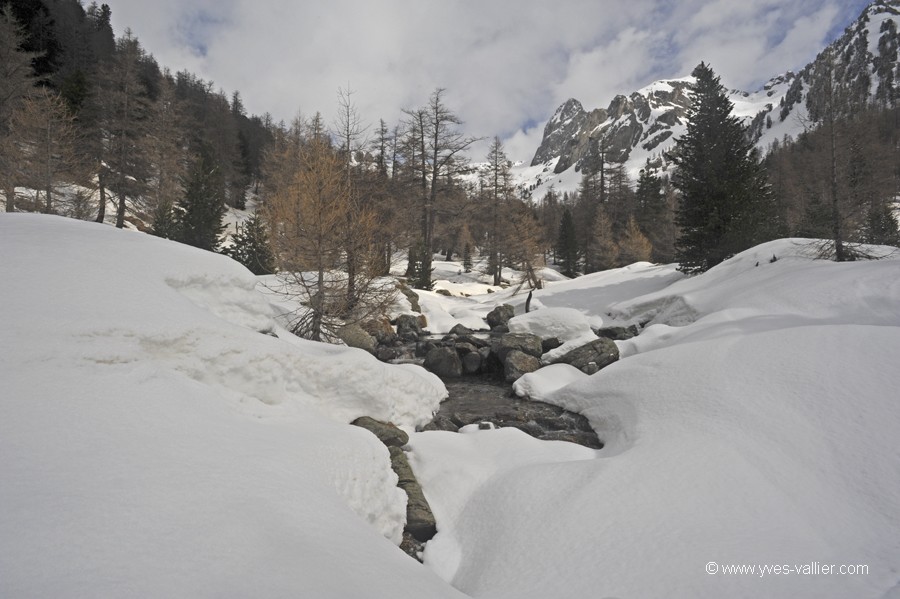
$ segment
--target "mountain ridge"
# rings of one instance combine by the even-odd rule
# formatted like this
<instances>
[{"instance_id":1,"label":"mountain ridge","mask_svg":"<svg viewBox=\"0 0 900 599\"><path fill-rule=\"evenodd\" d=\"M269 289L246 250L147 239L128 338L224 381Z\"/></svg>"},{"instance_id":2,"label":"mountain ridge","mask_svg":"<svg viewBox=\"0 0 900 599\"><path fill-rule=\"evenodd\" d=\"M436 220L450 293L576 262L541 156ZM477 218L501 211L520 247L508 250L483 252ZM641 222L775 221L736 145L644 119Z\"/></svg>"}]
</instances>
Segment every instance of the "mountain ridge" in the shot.
<instances>
[{"instance_id":1,"label":"mountain ridge","mask_svg":"<svg viewBox=\"0 0 900 599\"><path fill-rule=\"evenodd\" d=\"M750 136L762 151L786 137L793 138L821 118L824 82L831 79L838 90L831 97L840 101L839 113L847 115L874 104L893 106L900 98L897 83L900 73L898 50L900 46L897 23L900 18L900 0L875 0L845 29L843 34L824 48L815 59L798 72L788 71L773 77L754 93L731 89L727 94L734 105L734 114L745 121ZM539 199L552 186L560 192L577 189L581 164L592 138L597 138L604 147L607 162L623 164L633 179L646 165L663 173L669 167L664 155L685 131L689 116L692 76L658 80L628 95L618 94L603 108L586 110L579 99L570 98L560 105L545 126L542 140L529 166L519 166L520 188L524 194Z\"/></svg>"}]
</instances>

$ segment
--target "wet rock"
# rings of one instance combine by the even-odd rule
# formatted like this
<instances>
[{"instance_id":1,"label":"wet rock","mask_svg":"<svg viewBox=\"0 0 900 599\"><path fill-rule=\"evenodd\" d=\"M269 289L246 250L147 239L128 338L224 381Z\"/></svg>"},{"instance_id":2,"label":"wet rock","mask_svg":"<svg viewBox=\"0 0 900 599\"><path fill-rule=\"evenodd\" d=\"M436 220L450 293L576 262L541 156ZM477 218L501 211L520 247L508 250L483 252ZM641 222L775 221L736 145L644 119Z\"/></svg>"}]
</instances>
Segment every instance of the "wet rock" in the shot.
<instances>
[{"instance_id":1,"label":"wet rock","mask_svg":"<svg viewBox=\"0 0 900 599\"><path fill-rule=\"evenodd\" d=\"M579 431L574 431L558 430L556 431L548 431L537 437L542 440L553 441L564 441L579 444L594 449L602 449L604 445L602 441L597 438L596 434Z\"/></svg>"},{"instance_id":2,"label":"wet rock","mask_svg":"<svg viewBox=\"0 0 900 599\"><path fill-rule=\"evenodd\" d=\"M554 362L569 364L591 375L619 359L619 350L613 341L605 338L599 338L591 342L568 352Z\"/></svg>"},{"instance_id":3,"label":"wet rock","mask_svg":"<svg viewBox=\"0 0 900 599\"><path fill-rule=\"evenodd\" d=\"M511 351L516 350L539 359L543 353L542 347L541 338L533 334L521 333L506 334L501 337L496 347L496 353L501 362L506 364L507 356Z\"/></svg>"},{"instance_id":4,"label":"wet rock","mask_svg":"<svg viewBox=\"0 0 900 599\"><path fill-rule=\"evenodd\" d=\"M500 326L506 326L510 318L512 318L515 314L514 307L507 304L502 304L489 312L486 317L487 324L492 330Z\"/></svg>"},{"instance_id":5,"label":"wet rock","mask_svg":"<svg viewBox=\"0 0 900 599\"><path fill-rule=\"evenodd\" d=\"M460 426L453 422L449 416L439 414L435 416L434 420L421 428L422 431L441 431L458 432Z\"/></svg>"},{"instance_id":6,"label":"wet rock","mask_svg":"<svg viewBox=\"0 0 900 599\"><path fill-rule=\"evenodd\" d=\"M444 430L455 431L463 426L488 421L501 428L508 427L516 428L538 439L571 441L595 449L603 446L586 419L583 415L567 411L560 407L540 402L524 400L510 395L509 386L498 381L492 381L482 378L466 378L445 382L451 396L442 403L433 422L425 426L422 430Z\"/></svg>"},{"instance_id":7,"label":"wet rock","mask_svg":"<svg viewBox=\"0 0 900 599\"><path fill-rule=\"evenodd\" d=\"M482 357L477 350L463 355L461 361L463 374L470 375L476 374L480 372L482 367Z\"/></svg>"},{"instance_id":8,"label":"wet rock","mask_svg":"<svg viewBox=\"0 0 900 599\"><path fill-rule=\"evenodd\" d=\"M397 334L402 341L407 342L417 342L422 332L422 328L417 317L413 315L404 314L399 316L396 321Z\"/></svg>"},{"instance_id":9,"label":"wet rock","mask_svg":"<svg viewBox=\"0 0 900 599\"><path fill-rule=\"evenodd\" d=\"M424 542L430 540L436 533L436 523L430 507L415 476L404 452L398 447L389 447L392 468L398 477L398 486L406 492L408 498L407 503L407 522L404 530L410 533L417 541Z\"/></svg>"},{"instance_id":10,"label":"wet rock","mask_svg":"<svg viewBox=\"0 0 900 599\"><path fill-rule=\"evenodd\" d=\"M562 342L556 337L552 337L541 340L542 352L546 353L561 346Z\"/></svg>"},{"instance_id":11,"label":"wet rock","mask_svg":"<svg viewBox=\"0 0 900 599\"><path fill-rule=\"evenodd\" d=\"M456 350L462 358L469 353L477 353L478 348L471 344L466 342L457 342L454 346Z\"/></svg>"},{"instance_id":12,"label":"wet rock","mask_svg":"<svg viewBox=\"0 0 900 599\"><path fill-rule=\"evenodd\" d=\"M617 340L626 340L637 336L639 331L636 325L632 325L628 327L607 327L596 330L595 332L599 338L600 337L616 341Z\"/></svg>"},{"instance_id":13,"label":"wet rock","mask_svg":"<svg viewBox=\"0 0 900 599\"><path fill-rule=\"evenodd\" d=\"M442 378L447 377L453 378L462 376L462 364L459 356L454 347L436 347L428 351L425 356L424 367L428 370Z\"/></svg>"},{"instance_id":14,"label":"wet rock","mask_svg":"<svg viewBox=\"0 0 900 599\"><path fill-rule=\"evenodd\" d=\"M532 355L530 355L518 350L514 349L509 351L504 362L504 375L506 382L510 383L514 382L523 375L538 370L541 366L540 360Z\"/></svg>"},{"instance_id":15,"label":"wet rock","mask_svg":"<svg viewBox=\"0 0 900 599\"><path fill-rule=\"evenodd\" d=\"M393 424L381 422L369 417L365 416L356 419L351 424L365 429L375 434L382 443L390 447L391 446L401 447L407 444L409 440L408 434L394 425Z\"/></svg>"},{"instance_id":16,"label":"wet rock","mask_svg":"<svg viewBox=\"0 0 900 599\"><path fill-rule=\"evenodd\" d=\"M449 332L450 335L456 335L460 337L468 335L472 335L473 331L461 324L456 324Z\"/></svg>"}]
</instances>

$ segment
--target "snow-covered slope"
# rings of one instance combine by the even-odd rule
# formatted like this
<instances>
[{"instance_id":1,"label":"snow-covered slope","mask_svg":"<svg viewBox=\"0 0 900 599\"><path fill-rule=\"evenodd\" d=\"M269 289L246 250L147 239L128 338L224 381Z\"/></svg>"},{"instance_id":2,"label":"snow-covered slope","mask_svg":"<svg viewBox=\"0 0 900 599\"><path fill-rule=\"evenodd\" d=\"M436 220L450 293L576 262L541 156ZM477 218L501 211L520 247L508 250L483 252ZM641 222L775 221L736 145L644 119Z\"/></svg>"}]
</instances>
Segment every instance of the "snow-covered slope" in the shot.
<instances>
[{"instance_id":1,"label":"snow-covered slope","mask_svg":"<svg viewBox=\"0 0 900 599\"><path fill-rule=\"evenodd\" d=\"M0 538L0 597L394 597L404 593L438 597L458 594L395 547L405 520L405 494L396 488L386 448L367 432L345 423L364 414L410 427L427 420L445 393L442 383L419 367L389 367L361 351L294 340L277 327L252 275L231 259L137 233L56 217L0 213ZM285 335L281 340L260 331Z\"/></svg>"},{"instance_id":2,"label":"snow-covered slope","mask_svg":"<svg viewBox=\"0 0 900 599\"><path fill-rule=\"evenodd\" d=\"M583 325L647 323L640 336L619 344L623 359L592 376L557 364L520 379L517 390L584 413L607 445L599 452L566 443L538 441L514 429L412 433L409 457L437 517L438 535L426 546L424 567L395 548L405 504L383 446L346 421L363 413L411 427L426 420L445 392L442 384L416 366L385 366L360 351L293 340L271 320L271 308L246 270L223 257L136 233L49 216L0 214L0 544L0 597L397 597L574 597L900 597L900 402L900 276L900 258L840 264L812 259L804 240L781 240L750 249L700 276L685 278L671 267L642 264L552 284L534 294L526 329L551 327L555 318ZM447 321L476 318L498 302L524 300L507 290L471 297L422 296ZM446 266L445 277L474 292L478 287Z\"/></svg>"},{"instance_id":3,"label":"snow-covered slope","mask_svg":"<svg viewBox=\"0 0 900 599\"><path fill-rule=\"evenodd\" d=\"M900 589L900 450L895 440L900 429L900 370L900 259L895 255L879 261L840 264L812 259L803 240L779 240L745 252L700 276L676 279L667 287L630 299L605 291L603 278L596 279L592 293L580 279L534 293L542 303L580 308L588 317L606 316L609 321L653 323L633 341L619 342L625 358L590 377L558 365L521 378L517 390L585 414L606 444L593 460L570 456L527 463L497 460L497 431L478 431L458 440L439 433L417 433L411 442L428 500L449 514L426 551L426 561L461 590L479 597L897 597ZM665 274L644 267L631 270L635 290ZM621 291L625 272L617 272L606 280Z\"/></svg>"}]
</instances>

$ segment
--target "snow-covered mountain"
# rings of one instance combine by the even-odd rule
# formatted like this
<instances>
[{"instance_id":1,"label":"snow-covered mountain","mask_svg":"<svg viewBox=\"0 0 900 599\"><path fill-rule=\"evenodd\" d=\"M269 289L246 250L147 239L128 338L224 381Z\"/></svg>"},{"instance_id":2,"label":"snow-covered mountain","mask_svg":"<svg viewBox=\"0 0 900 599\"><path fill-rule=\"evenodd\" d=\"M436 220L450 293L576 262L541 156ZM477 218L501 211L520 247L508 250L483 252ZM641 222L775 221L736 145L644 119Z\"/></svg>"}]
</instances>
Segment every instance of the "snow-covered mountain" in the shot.
<instances>
[{"instance_id":1,"label":"snow-covered mountain","mask_svg":"<svg viewBox=\"0 0 900 599\"><path fill-rule=\"evenodd\" d=\"M893 105L897 102L898 44L897 20L900 13L900 0L876 0L847 28L842 36L822 51L816 59L797 73L789 72L774 77L759 90L750 93L733 89L729 94L736 114L746 120L751 135L764 151L773 141L795 136L820 116L826 95L837 102L839 113L850 114L872 104ZM530 165L517 168L519 186L538 199L552 186L559 191L576 189L580 178L580 166L593 137L605 142L607 162L624 164L633 177L649 162L655 168L666 169L665 153L684 132L689 118L692 77L657 81L628 95L616 95L605 108L587 110L576 98L569 99L560 106L545 126L543 138ZM825 81L833 81L832 92L825 94Z\"/></svg>"}]
</instances>

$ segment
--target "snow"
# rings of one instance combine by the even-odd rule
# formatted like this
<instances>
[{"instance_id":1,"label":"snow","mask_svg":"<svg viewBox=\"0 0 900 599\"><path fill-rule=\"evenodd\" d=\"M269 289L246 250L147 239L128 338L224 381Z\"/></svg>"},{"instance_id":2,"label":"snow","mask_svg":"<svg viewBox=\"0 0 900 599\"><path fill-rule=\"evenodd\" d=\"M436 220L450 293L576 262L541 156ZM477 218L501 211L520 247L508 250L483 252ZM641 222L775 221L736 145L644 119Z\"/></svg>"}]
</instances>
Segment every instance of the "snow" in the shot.
<instances>
[{"instance_id":1,"label":"snow","mask_svg":"<svg viewBox=\"0 0 900 599\"><path fill-rule=\"evenodd\" d=\"M396 548L405 519L405 494L397 488L386 449L369 432L345 424L360 414L411 427L428 420L445 392L442 383L418 367L394 367L380 363L364 352L291 339L271 318L272 308L255 289L256 279L231 259L133 232L49 216L0 214L1 279L0 418L0 597L175 596L394 596L399 592L416 592L425 596L456 596L452 590ZM275 330L281 339L258 332Z\"/></svg>"},{"instance_id":2,"label":"snow","mask_svg":"<svg viewBox=\"0 0 900 599\"><path fill-rule=\"evenodd\" d=\"M0 338L0 597L154 596L475 597L897 597L900 593L900 404L896 401L900 378L900 256L880 248L883 259L840 264L814 259L808 240L779 240L753 248L699 276L684 277L671 266L641 264L549 284L532 294L533 312L523 315L524 292L511 288L465 297L464 286L484 284L440 264L454 295L419 294L435 332L478 319L499 302L516 306L513 328L577 338L590 325L644 324L640 336L618 343L623 359L591 376L557 363L518 379L515 392L583 413L606 445L599 452L565 442L540 442L515 429L412 432L432 414L446 390L420 367L382 365L363 351L296 340L278 325L271 295L258 292L259 280L229 259L130 231L38 215L0 215ZM408 456L437 518L438 534L425 547L423 567L396 548L406 500L388 464L388 451L368 432L346 424L362 414L393 421L411 432ZM832 573L803 574L810 564L828 565ZM725 574L732 565L755 567L753 574ZM856 575L839 573L840 565L866 566Z\"/></svg>"},{"instance_id":3,"label":"snow","mask_svg":"<svg viewBox=\"0 0 900 599\"><path fill-rule=\"evenodd\" d=\"M635 340L618 343L626 358L590 377L564 365L551 365L517 381L516 392L585 414L606 444L594 460L566 459L550 465L518 465L481 480L482 453L445 473L447 455L466 456L461 450L428 448L435 433L417 433L411 441L429 502L466 505L438 519L439 533L425 551L426 563L456 587L473 596L500 597L660 596L885 597L898 592L900 543L900 451L894 441L900 424L896 393L900 380L895 364L900 352L900 260L893 254L877 261L839 264L812 259L809 240L779 240L748 251L698 277L684 278L672 271L644 265L548 287L542 304L557 302L598 316L608 312L616 322L652 322ZM802 574L802 565L866 565L865 575ZM733 564L769 567L769 574L728 575L720 569ZM472 482L454 480L453 471L471 472ZM720 573L709 575L705 568L715 560ZM647 292L628 299L628 289ZM791 574L771 574L775 565Z\"/></svg>"}]
</instances>

